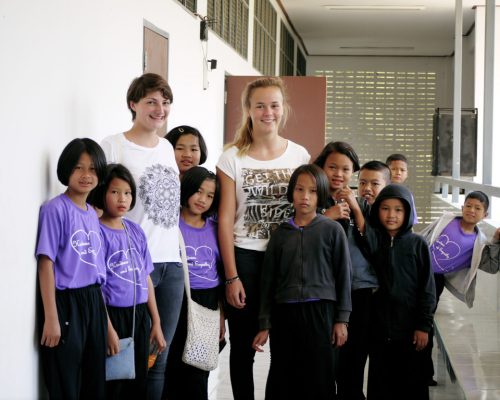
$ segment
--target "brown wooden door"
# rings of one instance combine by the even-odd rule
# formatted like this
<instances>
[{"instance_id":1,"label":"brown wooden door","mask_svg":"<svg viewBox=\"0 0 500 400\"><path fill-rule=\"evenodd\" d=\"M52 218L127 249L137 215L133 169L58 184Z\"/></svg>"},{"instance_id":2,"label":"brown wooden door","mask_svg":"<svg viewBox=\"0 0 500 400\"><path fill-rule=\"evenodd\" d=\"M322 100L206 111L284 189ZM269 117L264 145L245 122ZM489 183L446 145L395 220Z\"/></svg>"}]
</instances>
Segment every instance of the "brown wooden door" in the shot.
<instances>
[{"instance_id":1,"label":"brown wooden door","mask_svg":"<svg viewBox=\"0 0 500 400\"><path fill-rule=\"evenodd\" d=\"M286 86L291 107L291 113L283 130L283 136L305 147L309 152L313 160L321 151L325 144L326 114L326 77L306 77L286 76L282 78ZM226 76L226 85L225 125L224 144L232 141L241 121L241 93L247 83L259 77L253 76Z\"/></svg>"},{"instance_id":2,"label":"brown wooden door","mask_svg":"<svg viewBox=\"0 0 500 400\"><path fill-rule=\"evenodd\" d=\"M145 73L148 72L156 73L164 78L168 81L168 38L144 26L144 62L143 69ZM165 136L167 129L167 123L158 133L161 136Z\"/></svg>"}]
</instances>

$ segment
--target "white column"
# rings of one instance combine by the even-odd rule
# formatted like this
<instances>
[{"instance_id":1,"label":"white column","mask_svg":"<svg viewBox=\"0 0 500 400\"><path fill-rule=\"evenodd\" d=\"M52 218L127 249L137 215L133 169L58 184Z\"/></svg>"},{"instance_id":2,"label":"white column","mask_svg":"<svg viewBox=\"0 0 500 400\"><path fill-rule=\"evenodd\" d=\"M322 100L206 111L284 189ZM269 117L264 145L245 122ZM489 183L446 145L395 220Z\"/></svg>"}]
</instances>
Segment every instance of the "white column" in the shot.
<instances>
[{"instance_id":1,"label":"white column","mask_svg":"<svg viewBox=\"0 0 500 400\"><path fill-rule=\"evenodd\" d=\"M460 179L460 160L461 130L461 115L462 73L462 37L463 27L462 4L462 0L456 0L455 7L455 45L454 68L454 83L453 118L453 142L452 165L452 177L455 179ZM452 192L452 202L458 203L459 199L459 187L453 185Z\"/></svg>"}]
</instances>

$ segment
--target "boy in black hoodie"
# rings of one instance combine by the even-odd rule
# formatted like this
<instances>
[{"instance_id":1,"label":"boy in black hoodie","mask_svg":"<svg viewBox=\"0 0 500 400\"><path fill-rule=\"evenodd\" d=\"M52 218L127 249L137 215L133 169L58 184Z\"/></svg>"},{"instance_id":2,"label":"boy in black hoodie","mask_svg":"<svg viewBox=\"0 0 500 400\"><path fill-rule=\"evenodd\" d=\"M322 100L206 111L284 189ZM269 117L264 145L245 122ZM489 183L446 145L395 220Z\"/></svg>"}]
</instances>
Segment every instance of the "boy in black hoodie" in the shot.
<instances>
[{"instance_id":1,"label":"boy in black hoodie","mask_svg":"<svg viewBox=\"0 0 500 400\"><path fill-rule=\"evenodd\" d=\"M411 192L402 185L392 184L387 186L381 191L372 207L369 222L365 229L365 239L372 262L378 277L380 287L373 295L373 315L368 382L368 400L398 400L402 399L426 400L430 398L424 368L425 358L422 351L427 345L429 332L433 323L433 315L436 299L428 245L422 237L412 232L413 221Z\"/></svg>"}]
</instances>

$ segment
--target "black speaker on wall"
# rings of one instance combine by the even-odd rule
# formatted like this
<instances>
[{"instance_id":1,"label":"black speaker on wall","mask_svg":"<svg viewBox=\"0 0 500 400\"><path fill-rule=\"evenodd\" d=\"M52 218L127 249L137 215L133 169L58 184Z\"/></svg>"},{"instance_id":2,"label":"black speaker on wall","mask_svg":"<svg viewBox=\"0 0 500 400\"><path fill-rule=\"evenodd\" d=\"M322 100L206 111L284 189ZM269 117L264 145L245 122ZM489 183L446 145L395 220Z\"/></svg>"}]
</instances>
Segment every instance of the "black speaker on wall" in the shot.
<instances>
[{"instance_id":1,"label":"black speaker on wall","mask_svg":"<svg viewBox=\"0 0 500 400\"><path fill-rule=\"evenodd\" d=\"M453 109L447 108L436 108L433 118L433 158L432 175L448 176L452 175L453 130ZM476 176L477 142L477 108L461 109L461 135L460 176Z\"/></svg>"}]
</instances>

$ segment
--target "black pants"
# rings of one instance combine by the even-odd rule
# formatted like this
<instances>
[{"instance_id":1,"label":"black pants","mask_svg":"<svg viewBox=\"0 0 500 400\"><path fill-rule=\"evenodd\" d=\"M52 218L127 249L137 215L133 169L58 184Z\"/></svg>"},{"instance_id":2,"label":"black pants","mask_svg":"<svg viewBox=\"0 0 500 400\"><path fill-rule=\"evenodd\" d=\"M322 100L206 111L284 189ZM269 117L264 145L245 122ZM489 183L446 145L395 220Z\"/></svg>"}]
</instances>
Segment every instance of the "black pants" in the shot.
<instances>
[{"instance_id":1,"label":"black pants","mask_svg":"<svg viewBox=\"0 0 500 400\"><path fill-rule=\"evenodd\" d=\"M363 392L364 376L364 372L369 350L371 324L370 321L372 294L372 288L354 290L351 292L352 308L349 321L347 342L339 350L339 364L337 374L337 398L341 400L364 400L365 396Z\"/></svg>"},{"instance_id":2,"label":"black pants","mask_svg":"<svg viewBox=\"0 0 500 400\"><path fill-rule=\"evenodd\" d=\"M433 326L429 333L429 339L427 347L423 351L425 355L426 359L425 364L426 371L426 375L428 380L432 379L435 373L433 364L432 355L433 344L435 333L435 329ZM444 274L438 274L434 273L434 278L436 290L436 306L432 313L435 313L437 309L439 300L445 286L445 281Z\"/></svg>"},{"instance_id":3,"label":"black pants","mask_svg":"<svg viewBox=\"0 0 500 400\"><path fill-rule=\"evenodd\" d=\"M123 400L124 399L142 399L146 397L147 387L147 363L149 352L149 337L151 324L147 308L147 304L138 304L136 307L136 322L134 336L134 350L136 378L133 380L119 380L109 381L106 383L107 399ZM117 307L107 306L108 314L112 324L120 339L130 337L132 330L132 325L133 307Z\"/></svg>"},{"instance_id":4,"label":"black pants","mask_svg":"<svg viewBox=\"0 0 500 400\"><path fill-rule=\"evenodd\" d=\"M244 287L246 295L246 306L242 309L237 309L228 305L227 308L227 313L230 343L230 376L234 400L254 400L254 392L253 367L255 352L252 347L253 340L259 330L258 321L258 317L260 298L260 281L264 252L242 249L235 246L235 253L237 272Z\"/></svg>"},{"instance_id":5,"label":"black pants","mask_svg":"<svg viewBox=\"0 0 500 400\"><path fill-rule=\"evenodd\" d=\"M425 354L421 351L417 352L411 338L404 342L389 340L375 342L370 346L367 400L429 400L429 391L424 371Z\"/></svg>"},{"instance_id":6,"label":"black pants","mask_svg":"<svg viewBox=\"0 0 500 400\"><path fill-rule=\"evenodd\" d=\"M50 399L104 399L106 390L105 379L105 364L107 337L107 319L101 290L97 284L83 288L60 290L56 290L56 304L61 331L60 343L54 349L42 345L40 350L43 373ZM43 328L44 317L42 312L41 324L39 327Z\"/></svg>"},{"instance_id":7,"label":"black pants","mask_svg":"<svg viewBox=\"0 0 500 400\"><path fill-rule=\"evenodd\" d=\"M332 400L335 394L333 346L332 341L332 334L334 322L334 302L321 300L301 303L280 304L273 307L271 314L270 346L271 352L271 363L266 390L266 400L312 399L317 400Z\"/></svg>"},{"instance_id":8,"label":"black pants","mask_svg":"<svg viewBox=\"0 0 500 400\"><path fill-rule=\"evenodd\" d=\"M179 319L175 333L171 344L167 362L166 373L169 378L166 383L166 396L168 400L181 400L185 399L196 400L208 400L208 384L209 372L187 364L182 361L182 357L187 335L187 298L184 296ZM212 288L210 289L191 289L191 298L197 303L214 310L218 308L218 301L220 297L218 288Z\"/></svg>"}]
</instances>

